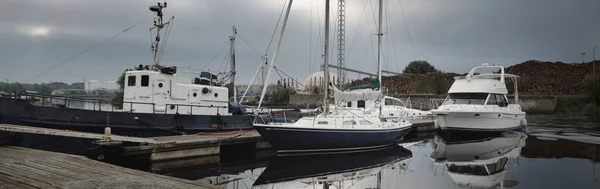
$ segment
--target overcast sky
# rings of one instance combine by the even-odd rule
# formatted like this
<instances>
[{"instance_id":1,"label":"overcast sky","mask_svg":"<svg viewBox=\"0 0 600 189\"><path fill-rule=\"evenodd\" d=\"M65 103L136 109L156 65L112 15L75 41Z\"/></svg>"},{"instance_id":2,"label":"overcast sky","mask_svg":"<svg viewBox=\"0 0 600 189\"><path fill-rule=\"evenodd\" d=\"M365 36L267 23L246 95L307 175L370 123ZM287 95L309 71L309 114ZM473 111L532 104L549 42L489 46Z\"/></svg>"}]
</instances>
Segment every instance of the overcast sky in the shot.
<instances>
[{"instance_id":1,"label":"overcast sky","mask_svg":"<svg viewBox=\"0 0 600 189\"><path fill-rule=\"evenodd\" d=\"M401 71L411 60L426 60L443 71L464 73L483 62L498 63L508 66L531 59L570 62L582 62L581 52L586 52L586 61L592 60L592 48L600 43L600 0L502 0L492 1L470 0L384 0L384 70ZM124 69L141 64L152 64L149 29L152 25L152 14L147 8L157 2L153 0L0 0L0 54L1 60L0 78L21 82L46 82L53 81L76 82L84 80L115 80ZM225 72L224 64L228 51L227 43L231 34L231 27L235 25L239 34L236 43L238 83L248 83L262 58L251 48L264 54L276 25L285 0L171 0L164 11L165 19L175 16L161 64ZM321 64L324 0L294 0L276 65L284 72L301 80L319 69L317 65ZM376 24L378 0L347 0L346 35L346 67L376 73ZM32 78L129 27L141 21L145 21L88 52L36 78ZM336 64L335 31L336 0L332 0L331 43L331 64ZM268 55L270 59L275 45L275 39ZM180 69L181 73L197 71ZM279 78L274 72L270 77ZM358 74L350 74L354 79Z\"/></svg>"}]
</instances>

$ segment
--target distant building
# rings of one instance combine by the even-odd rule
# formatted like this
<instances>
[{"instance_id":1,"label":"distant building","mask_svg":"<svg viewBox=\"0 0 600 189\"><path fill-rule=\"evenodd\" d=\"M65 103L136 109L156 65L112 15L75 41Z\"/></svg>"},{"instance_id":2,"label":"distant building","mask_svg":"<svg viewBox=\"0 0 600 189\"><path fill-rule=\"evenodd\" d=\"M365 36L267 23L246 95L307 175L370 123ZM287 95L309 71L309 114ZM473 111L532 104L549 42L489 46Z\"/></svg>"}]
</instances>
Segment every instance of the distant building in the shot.
<instances>
[{"instance_id":1,"label":"distant building","mask_svg":"<svg viewBox=\"0 0 600 189\"><path fill-rule=\"evenodd\" d=\"M101 81L93 80L89 80L84 82L84 90L117 90L119 89L119 85L114 81Z\"/></svg>"}]
</instances>

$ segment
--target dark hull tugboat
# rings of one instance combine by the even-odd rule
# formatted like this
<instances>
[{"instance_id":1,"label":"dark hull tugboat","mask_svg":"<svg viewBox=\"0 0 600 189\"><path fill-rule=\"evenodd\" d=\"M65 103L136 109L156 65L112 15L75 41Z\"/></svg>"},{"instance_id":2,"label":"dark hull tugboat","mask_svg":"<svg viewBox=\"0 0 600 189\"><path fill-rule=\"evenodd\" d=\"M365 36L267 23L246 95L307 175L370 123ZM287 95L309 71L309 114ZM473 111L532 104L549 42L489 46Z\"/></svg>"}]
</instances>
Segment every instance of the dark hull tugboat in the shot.
<instances>
[{"instance_id":1,"label":"dark hull tugboat","mask_svg":"<svg viewBox=\"0 0 600 189\"><path fill-rule=\"evenodd\" d=\"M122 105L122 109L117 110L113 108L108 110L100 109L89 110L69 107L69 103L82 102L101 104L111 104L105 101L77 99L62 97L37 95L13 92L11 95L0 97L0 123L73 130L100 133L105 133L105 127L109 126L113 134L144 137L186 134L210 131L252 129L253 115L247 115L242 107L235 107L229 100L227 87L222 86L223 82L219 82L216 75L206 72L201 73L200 77L190 78L177 75L177 67L163 67L158 64L160 30L168 25L171 21L163 22L162 15L162 9L166 7L166 3L156 5L149 8L157 14L152 29L156 29L156 38L152 45L154 54L154 66L140 66L136 69L125 73L124 99ZM36 99L40 101L55 101L59 100L65 103L58 106L44 106L32 104L30 99Z\"/></svg>"}]
</instances>

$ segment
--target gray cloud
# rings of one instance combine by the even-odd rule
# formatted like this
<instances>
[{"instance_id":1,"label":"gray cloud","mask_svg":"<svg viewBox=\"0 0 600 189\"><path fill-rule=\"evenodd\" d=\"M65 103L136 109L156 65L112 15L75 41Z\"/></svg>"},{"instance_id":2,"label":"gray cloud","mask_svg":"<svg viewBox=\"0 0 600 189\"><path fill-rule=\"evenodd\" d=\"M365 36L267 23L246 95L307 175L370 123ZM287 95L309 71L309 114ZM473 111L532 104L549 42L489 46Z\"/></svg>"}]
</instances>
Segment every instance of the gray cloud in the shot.
<instances>
[{"instance_id":1,"label":"gray cloud","mask_svg":"<svg viewBox=\"0 0 600 189\"><path fill-rule=\"evenodd\" d=\"M485 1L465 0L443 1L438 0L402 1L404 11L413 44L411 48L398 0L387 0L386 21L384 41L385 69L400 71L413 59L427 60L444 71L467 72L470 68L483 62L500 63L507 66L531 59L572 62L581 62L581 52L587 52L586 59L591 61L591 51L594 45L600 45L600 14L593 9L600 6L600 2L592 0L564 1L555 0L503 1ZM152 15L147 7L157 2L152 0L119 1L115 0L9 0L3 3L0 20L0 55L3 59L0 75L13 81L23 82L87 48ZM161 64L200 69L221 70L228 51L227 47L211 62L209 61L223 48L231 34L231 26L236 25L239 33L236 50L239 81L247 83L253 74L261 57L240 38L243 38L262 54L266 49L285 0L227 0L219 1L173 0L165 11L165 19L175 15L172 31ZM97 48L32 81L37 82L61 81L74 82L84 79L115 80L122 70L140 64L151 64L150 37L148 30L152 23L149 19ZM322 31L323 1L311 0L295 0L277 62L277 66L293 77L302 79L318 69L322 46ZM377 1L347 0L346 54L348 67L375 72L376 28L374 17L377 13ZM330 64L335 64L336 44L332 44ZM330 33L335 34L333 19ZM272 73L271 78L278 78L278 74ZM31 36L33 32L42 36Z\"/></svg>"}]
</instances>

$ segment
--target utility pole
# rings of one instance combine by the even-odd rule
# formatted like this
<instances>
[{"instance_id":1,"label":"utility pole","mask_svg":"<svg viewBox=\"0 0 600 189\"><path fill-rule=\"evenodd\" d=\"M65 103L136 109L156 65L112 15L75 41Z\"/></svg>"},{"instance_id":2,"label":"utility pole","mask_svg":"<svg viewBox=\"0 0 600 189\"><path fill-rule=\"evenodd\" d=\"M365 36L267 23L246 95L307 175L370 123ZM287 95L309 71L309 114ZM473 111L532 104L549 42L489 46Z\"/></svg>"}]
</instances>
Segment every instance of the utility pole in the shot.
<instances>
[{"instance_id":1,"label":"utility pole","mask_svg":"<svg viewBox=\"0 0 600 189\"><path fill-rule=\"evenodd\" d=\"M582 54L581 52L582 58L582 63L585 63L585 54L586 54L584 51Z\"/></svg>"},{"instance_id":2,"label":"utility pole","mask_svg":"<svg viewBox=\"0 0 600 189\"><path fill-rule=\"evenodd\" d=\"M234 103L237 103L237 99L236 101L237 95L235 89L235 77L236 73L235 62L235 40L237 33L235 26L234 25L232 29L233 33L232 36L230 38L230 53L231 59L230 57L231 63L231 71L232 75L230 84L232 87L234 100Z\"/></svg>"}]
</instances>

